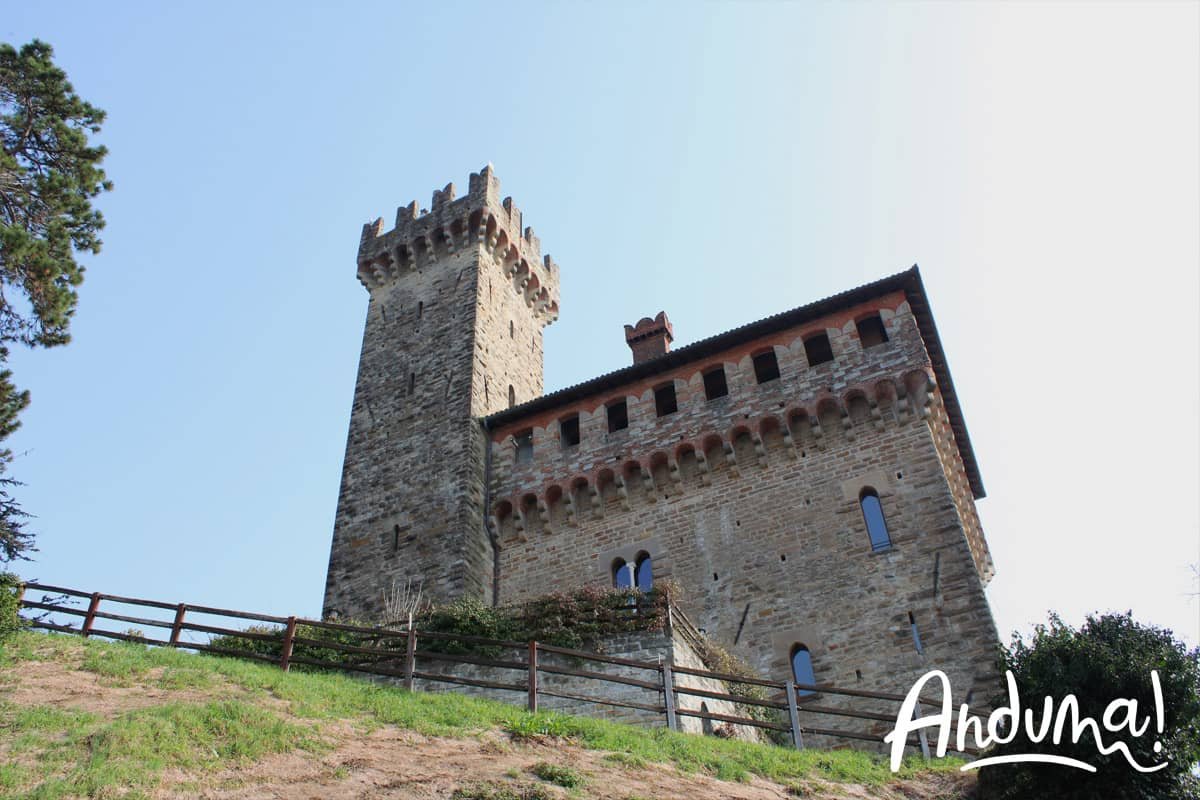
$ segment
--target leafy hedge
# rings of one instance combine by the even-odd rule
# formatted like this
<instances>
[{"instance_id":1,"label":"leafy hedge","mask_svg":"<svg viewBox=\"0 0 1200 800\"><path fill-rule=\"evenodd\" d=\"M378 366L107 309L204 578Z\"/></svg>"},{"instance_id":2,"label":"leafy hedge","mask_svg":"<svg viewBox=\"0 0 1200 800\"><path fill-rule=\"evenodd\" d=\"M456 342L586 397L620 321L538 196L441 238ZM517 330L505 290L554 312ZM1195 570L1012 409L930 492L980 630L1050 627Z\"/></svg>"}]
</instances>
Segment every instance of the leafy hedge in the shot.
<instances>
[{"instance_id":1,"label":"leafy hedge","mask_svg":"<svg viewBox=\"0 0 1200 800\"><path fill-rule=\"evenodd\" d=\"M660 582L648 593L588 586L572 592L547 594L513 606L492 607L475 600L465 599L429 610L415 621L416 629L424 632L523 642L533 640L550 645L575 649L595 648L602 638L623 633L664 630L674 589L670 582ZM404 658L405 643L399 638L312 627L298 624L296 638L389 650L395 655L382 659L378 656L343 653L328 647L302 643L294 644L293 659L359 664ZM245 632L271 636L266 640L216 636L209 645L230 651L280 659L284 629L272 626L250 626ZM420 649L436 652L497 657L506 652L503 648L468 642L418 637ZM309 671L325 669L296 662L295 669ZM338 620L343 623L371 627L376 623ZM631 606L637 601L636 612Z\"/></svg>"},{"instance_id":2,"label":"leafy hedge","mask_svg":"<svg viewBox=\"0 0 1200 800\"><path fill-rule=\"evenodd\" d=\"M17 595L21 582L15 574L9 573L0 573L0 641L16 632L20 626L20 621L18 616L19 604L17 600Z\"/></svg>"}]
</instances>

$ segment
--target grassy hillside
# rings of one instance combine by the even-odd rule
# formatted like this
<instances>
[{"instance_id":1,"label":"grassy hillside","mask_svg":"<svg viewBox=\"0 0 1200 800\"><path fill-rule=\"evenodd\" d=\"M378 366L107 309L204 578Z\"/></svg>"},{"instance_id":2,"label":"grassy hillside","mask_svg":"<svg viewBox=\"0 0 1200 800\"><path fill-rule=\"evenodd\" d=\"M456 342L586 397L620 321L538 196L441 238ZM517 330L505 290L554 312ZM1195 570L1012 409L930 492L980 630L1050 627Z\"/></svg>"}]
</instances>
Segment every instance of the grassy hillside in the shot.
<instances>
[{"instance_id":1,"label":"grassy hillside","mask_svg":"<svg viewBox=\"0 0 1200 800\"><path fill-rule=\"evenodd\" d=\"M22 633L4 643L0 652L0 796L17 798L110 797L395 797L511 800L557 797L634 799L641 797L833 797L958 798L969 784L949 763L908 762L900 775L892 775L881 758L851 751L804 751L652 730L551 713L530 714L515 706L446 694L410 693L339 675L286 673L266 665L125 644Z\"/></svg>"}]
</instances>

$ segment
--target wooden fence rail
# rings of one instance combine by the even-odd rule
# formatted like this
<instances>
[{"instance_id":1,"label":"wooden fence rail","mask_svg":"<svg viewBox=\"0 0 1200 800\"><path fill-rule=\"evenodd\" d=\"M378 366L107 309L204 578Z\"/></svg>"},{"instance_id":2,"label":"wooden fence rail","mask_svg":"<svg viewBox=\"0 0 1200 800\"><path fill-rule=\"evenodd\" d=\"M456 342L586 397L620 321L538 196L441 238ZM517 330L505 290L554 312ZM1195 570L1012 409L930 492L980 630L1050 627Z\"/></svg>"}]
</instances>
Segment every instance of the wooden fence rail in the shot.
<instances>
[{"instance_id":1,"label":"wooden fence rail","mask_svg":"<svg viewBox=\"0 0 1200 800\"><path fill-rule=\"evenodd\" d=\"M905 698L900 695L832 686L781 682L654 662L640 661L539 643L488 639L483 637L346 624L120 596L31 582L18 589L20 607L44 613L26 622L28 626L49 631L99 637L250 659L274 664L287 671L295 664L399 679L407 690L418 680L526 694L526 708L536 713L540 696L625 708L664 716L669 729L679 730L679 716L787 733L794 748L804 748L804 735L820 735L880 743L880 735L812 726L801 721L812 716L844 717L875 722L892 722L896 716L845 707L831 707L813 702L823 697L840 696L900 704ZM648 702L578 694L539 682L539 675L554 675L641 689L662 702ZM418 670L417 664L431 661L515 671L522 677L512 682ZM750 706L778 711L784 722L679 706L680 696L729 702L743 709ZM776 692L772 697L754 697L679 684L680 675L733 684L749 685ZM235 640L279 644L278 656L203 642L181 641L184 631ZM555 654L572 660L642 670L651 673L644 679L544 662L540 654ZM516 651L509 659L417 649L420 641ZM276 631L238 629L188 620L189 613L279 626ZM101 610L102 602L171 611L170 619L157 619ZM96 626L98 619L166 630L168 638L154 638L138 632L108 630ZM86 610L26 597L29 590L87 600ZM348 657L334 661L321 660L297 653L297 647L322 648ZM359 635L358 644L313 638L312 633L322 630ZM46 621L51 613L84 618L79 627ZM929 753L923 732L907 745ZM921 697L921 703L940 708L941 702ZM382 646L389 641L402 646Z\"/></svg>"}]
</instances>

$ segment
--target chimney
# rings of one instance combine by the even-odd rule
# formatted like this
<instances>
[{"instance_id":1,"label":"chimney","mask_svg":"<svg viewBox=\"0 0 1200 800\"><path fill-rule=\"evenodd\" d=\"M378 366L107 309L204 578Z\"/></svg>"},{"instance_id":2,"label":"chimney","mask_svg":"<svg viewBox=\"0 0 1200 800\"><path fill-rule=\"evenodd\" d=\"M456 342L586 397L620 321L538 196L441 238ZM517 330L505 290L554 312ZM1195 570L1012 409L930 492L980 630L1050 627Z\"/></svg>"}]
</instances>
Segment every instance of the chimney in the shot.
<instances>
[{"instance_id":1,"label":"chimney","mask_svg":"<svg viewBox=\"0 0 1200 800\"><path fill-rule=\"evenodd\" d=\"M673 328L665 313L661 310L653 319L643 318L634 326L624 325L626 341L632 351L634 365L666 354L669 350L673 335Z\"/></svg>"}]
</instances>

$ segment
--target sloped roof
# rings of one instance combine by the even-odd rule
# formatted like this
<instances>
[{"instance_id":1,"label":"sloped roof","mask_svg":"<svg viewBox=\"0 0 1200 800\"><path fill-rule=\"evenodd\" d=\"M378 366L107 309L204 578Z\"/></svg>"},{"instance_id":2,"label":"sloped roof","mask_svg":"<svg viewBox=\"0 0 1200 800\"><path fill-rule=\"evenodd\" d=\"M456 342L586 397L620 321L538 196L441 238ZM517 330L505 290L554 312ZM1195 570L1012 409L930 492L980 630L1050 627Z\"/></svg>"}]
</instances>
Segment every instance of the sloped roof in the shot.
<instances>
[{"instance_id":1,"label":"sloped roof","mask_svg":"<svg viewBox=\"0 0 1200 800\"><path fill-rule=\"evenodd\" d=\"M556 391L486 417L484 421L487 428L494 428L613 389L710 356L743 343L806 323L891 292L904 291L918 324L946 407L954 436L974 495L978 500L986 495L951 375L918 267L914 265L910 269L793 309L764 318L699 341L652 359L626 367Z\"/></svg>"}]
</instances>

